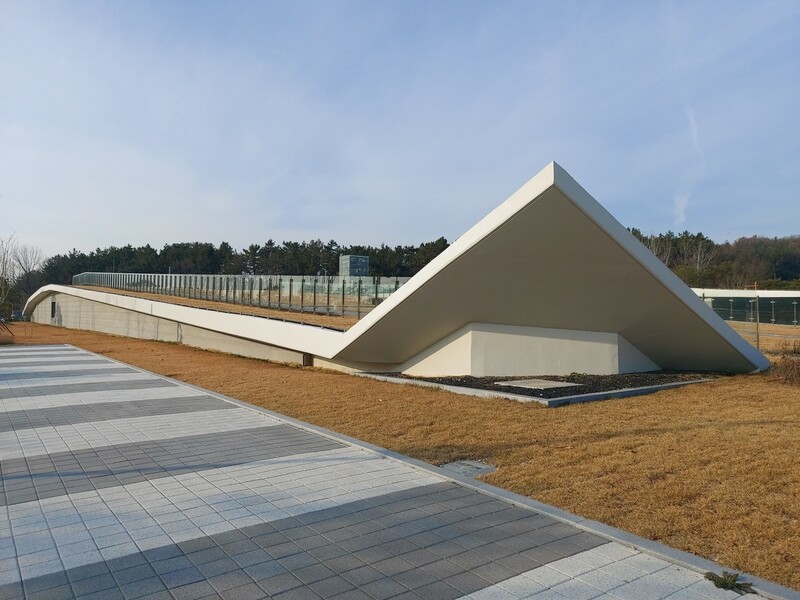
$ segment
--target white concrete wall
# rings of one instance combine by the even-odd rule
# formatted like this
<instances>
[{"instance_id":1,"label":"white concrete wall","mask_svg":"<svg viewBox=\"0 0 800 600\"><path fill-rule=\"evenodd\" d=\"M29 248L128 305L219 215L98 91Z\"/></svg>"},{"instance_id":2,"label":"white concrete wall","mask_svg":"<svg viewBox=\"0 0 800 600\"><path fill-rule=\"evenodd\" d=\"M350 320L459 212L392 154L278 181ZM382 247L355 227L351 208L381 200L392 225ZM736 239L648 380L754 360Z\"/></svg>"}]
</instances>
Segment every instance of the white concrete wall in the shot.
<instances>
[{"instance_id":1,"label":"white concrete wall","mask_svg":"<svg viewBox=\"0 0 800 600\"><path fill-rule=\"evenodd\" d=\"M470 324L452 333L423 351L405 363L397 367L397 370L409 375L420 376L433 376L466 375L472 374L473 367L472 362L472 333Z\"/></svg>"},{"instance_id":2,"label":"white concrete wall","mask_svg":"<svg viewBox=\"0 0 800 600\"><path fill-rule=\"evenodd\" d=\"M31 314L31 321L74 329L89 330L135 338L175 342L195 347L279 362L303 364L303 353L241 338L153 316L63 293L56 293L47 297L34 308ZM56 304L55 317L51 318L51 304L54 300Z\"/></svg>"},{"instance_id":3,"label":"white concrete wall","mask_svg":"<svg viewBox=\"0 0 800 600\"><path fill-rule=\"evenodd\" d=\"M618 334L478 323L471 323L446 337L401 366L400 370L409 375L426 376L459 375L485 376L564 375L574 372L594 374L612 374L656 370L660 368Z\"/></svg>"}]
</instances>

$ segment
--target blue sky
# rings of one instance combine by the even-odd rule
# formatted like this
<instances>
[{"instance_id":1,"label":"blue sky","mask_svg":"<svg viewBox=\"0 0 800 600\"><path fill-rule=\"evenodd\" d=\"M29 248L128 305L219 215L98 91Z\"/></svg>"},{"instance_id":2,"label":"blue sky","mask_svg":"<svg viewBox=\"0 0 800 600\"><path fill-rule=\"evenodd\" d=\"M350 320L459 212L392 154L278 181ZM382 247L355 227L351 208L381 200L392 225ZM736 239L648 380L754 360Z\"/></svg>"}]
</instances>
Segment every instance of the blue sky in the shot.
<instances>
[{"instance_id":1,"label":"blue sky","mask_svg":"<svg viewBox=\"0 0 800 600\"><path fill-rule=\"evenodd\" d=\"M344 244L415 244L443 236L453 241L553 159L560 163L624 225L648 232L700 230L719 242L749 235L780 236L800 234L800 2L474 2L414 1L324 2L80 1L0 0L0 235L12 234L50 254L115 245L226 240L236 248L268 240L334 239Z\"/></svg>"}]
</instances>

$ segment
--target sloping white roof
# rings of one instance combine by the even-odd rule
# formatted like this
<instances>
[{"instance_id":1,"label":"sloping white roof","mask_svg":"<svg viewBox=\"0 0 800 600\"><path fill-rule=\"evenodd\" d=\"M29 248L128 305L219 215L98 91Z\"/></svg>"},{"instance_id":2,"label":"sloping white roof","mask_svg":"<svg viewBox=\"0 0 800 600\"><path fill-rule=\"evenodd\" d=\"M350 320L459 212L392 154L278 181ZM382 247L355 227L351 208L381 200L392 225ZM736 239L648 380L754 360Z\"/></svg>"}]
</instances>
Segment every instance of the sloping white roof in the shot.
<instances>
[{"instance_id":1,"label":"sloping white roof","mask_svg":"<svg viewBox=\"0 0 800 600\"><path fill-rule=\"evenodd\" d=\"M746 372L770 366L766 358L726 325L705 303L603 208L559 164L551 163L454 243L390 297L344 334L343 346L335 358L360 362L401 363L450 333L471 322L617 333L664 369Z\"/></svg>"}]
</instances>

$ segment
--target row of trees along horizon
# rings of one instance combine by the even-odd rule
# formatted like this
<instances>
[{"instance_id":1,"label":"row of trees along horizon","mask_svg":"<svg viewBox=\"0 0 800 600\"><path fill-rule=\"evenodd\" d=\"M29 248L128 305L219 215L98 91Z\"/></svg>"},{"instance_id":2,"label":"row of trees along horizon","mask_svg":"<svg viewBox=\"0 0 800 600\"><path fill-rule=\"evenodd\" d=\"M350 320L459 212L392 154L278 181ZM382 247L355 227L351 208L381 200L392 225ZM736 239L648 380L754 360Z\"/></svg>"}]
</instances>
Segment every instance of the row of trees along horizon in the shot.
<instances>
[{"instance_id":1,"label":"row of trees along horizon","mask_svg":"<svg viewBox=\"0 0 800 600\"><path fill-rule=\"evenodd\" d=\"M219 244L196 242L166 244L160 251L148 245L99 248L88 253L76 250L46 258L39 249L19 243L12 237L0 239L0 305L8 304L0 314L4 315L8 308L20 309L28 296L44 284L71 284L73 276L83 272L202 274L237 274L331 276L338 274L339 255L364 255L370 258L370 276L411 277L450 245L444 237L415 246L342 246L332 240L327 243L317 240L300 242L284 241L279 245L270 239L265 244L252 244L238 252L227 241ZM687 232L646 235L634 227L631 232L690 287L739 288L756 283L762 289L800 289L800 235L776 238L754 236L740 238L733 242L717 243L701 233Z\"/></svg>"}]
</instances>

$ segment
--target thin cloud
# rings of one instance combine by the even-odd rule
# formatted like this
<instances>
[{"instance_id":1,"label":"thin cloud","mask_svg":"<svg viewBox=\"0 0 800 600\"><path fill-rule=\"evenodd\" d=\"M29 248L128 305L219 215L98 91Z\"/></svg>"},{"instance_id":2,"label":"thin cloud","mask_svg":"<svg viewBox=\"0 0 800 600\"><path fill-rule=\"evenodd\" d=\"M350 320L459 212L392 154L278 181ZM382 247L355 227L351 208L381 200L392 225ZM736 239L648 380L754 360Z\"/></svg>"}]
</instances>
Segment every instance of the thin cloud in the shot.
<instances>
[{"instance_id":1,"label":"thin cloud","mask_svg":"<svg viewBox=\"0 0 800 600\"><path fill-rule=\"evenodd\" d=\"M689 205L690 195L689 193L683 193L675 196L673 200L674 206L674 225L683 225L686 221L686 211Z\"/></svg>"},{"instance_id":2,"label":"thin cloud","mask_svg":"<svg viewBox=\"0 0 800 600\"><path fill-rule=\"evenodd\" d=\"M0 89L14 92L0 95L0 225L52 253L114 245L225 240L238 247L268 239L336 239L344 243L401 244L458 236L552 159L563 165L625 225L663 232L679 221L715 237L797 234L799 173L788 166L800 164L800 40L800 4L778 2L765 7L694 4L622 6L440 3L281 3L176 5L144 1L135 3L10 3L0 20ZM761 174L761 192L770 197L773 210L754 226L748 208L751 172ZM550 26L531 34L542 21Z\"/></svg>"}]
</instances>

